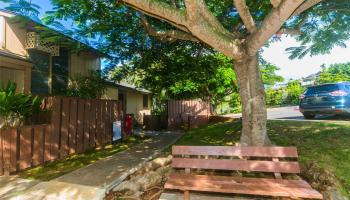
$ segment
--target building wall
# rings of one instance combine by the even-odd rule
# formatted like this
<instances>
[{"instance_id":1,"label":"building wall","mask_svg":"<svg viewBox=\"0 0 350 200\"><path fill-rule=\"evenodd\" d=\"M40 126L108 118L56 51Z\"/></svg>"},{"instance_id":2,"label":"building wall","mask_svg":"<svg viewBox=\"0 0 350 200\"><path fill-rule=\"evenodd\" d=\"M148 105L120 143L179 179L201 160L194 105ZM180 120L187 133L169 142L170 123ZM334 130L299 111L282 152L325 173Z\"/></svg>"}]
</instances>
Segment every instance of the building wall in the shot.
<instances>
[{"instance_id":1,"label":"building wall","mask_svg":"<svg viewBox=\"0 0 350 200\"><path fill-rule=\"evenodd\" d=\"M5 27L1 29L0 30L6 29L5 30L5 43L0 48L7 51L24 57L28 55L26 49L25 50L26 31L25 29L20 27L18 23L12 24L14 23L9 23L8 20L5 20Z\"/></svg>"},{"instance_id":2,"label":"building wall","mask_svg":"<svg viewBox=\"0 0 350 200\"><path fill-rule=\"evenodd\" d=\"M10 81L17 83L17 91L20 92L30 92L31 80L31 73L32 65L31 63L16 59L11 58L1 55L0 56L0 85L5 85Z\"/></svg>"},{"instance_id":3,"label":"building wall","mask_svg":"<svg viewBox=\"0 0 350 200\"><path fill-rule=\"evenodd\" d=\"M107 87L105 92L106 93L102 95L102 99L113 100L118 100L118 89L114 87Z\"/></svg>"},{"instance_id":4,"label":"building wall","mask_svg":"<svg viewBox=\"0 0 350 200\"><path fill-rule=\"evenodd\" d=\"M82 52L78 54L74 53L72 53L70 57L70 65L69 76L73 77L77 75L78 74L85 76L89 75L89 71L92 70L99 70L100 68L101 63L100 62L100 58L98 55L91 53Z\"/></svg>"},{"instance_id":5,"label":"building wall","mask_svg":"<svg viewBox=\"0 0 350 200\"><path fill-rule=\"evenodd\" d=\"M21 23L10 23L6 17L11 17L13 14L8 14L0 11L0 50L25 58L29 58L29 54L25 47L25 43L27 34L27 30L25 28L21 27ZM68 59L69 61L69 65L68 76L75 76L76 74L80 74L85 76L89 75L89 70L96 70L100 69L100 56L93 52L82 52L78 54L74 53L70 54ZM13 60L11 65L6 63L6 65L3 57L1 55L0 60L1 73L0 82L7 82L9 78L14 81L18 82L18 87L26 91L31 92L31 68L29 69L24 67L20 64L14 64ZM52 79L50 75L50 66L48 66L49 71L47 72L48 76L48 81L49 88L52 88L51 83L52 85ZM53 57L49 59L52 60ZM15 76L19 76L15 78ZM7 77L6 79L3 77Z\"/></svg>"},{"instance_id":6,"label":"building wall","mask_svg":"<svg viewBox=\"0 0 350 200\"><path fill-rule=\"evenodd\" d=\"M143 107L143 94L139 93L127 92L126 95L126 114L134 114L135 119L140 123L142 124L143 120L143 115L149 115L151 112L151 99L149 94L148 97L148 107L146 108Z\"/></svg>"}]
</instances>

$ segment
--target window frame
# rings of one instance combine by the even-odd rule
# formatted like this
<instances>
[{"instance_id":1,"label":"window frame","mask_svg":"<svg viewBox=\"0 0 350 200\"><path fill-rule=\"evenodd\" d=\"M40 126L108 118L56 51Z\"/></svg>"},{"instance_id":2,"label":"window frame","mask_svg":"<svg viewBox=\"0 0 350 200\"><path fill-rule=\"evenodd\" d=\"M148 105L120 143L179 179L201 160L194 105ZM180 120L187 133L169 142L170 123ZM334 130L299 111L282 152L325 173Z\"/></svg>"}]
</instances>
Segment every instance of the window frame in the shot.
<instances>
[{"instance_id":1,"label":"window frame","mask_svg":"<svg viewBox=\"0 0 350 200\"><path fill-rule=\"evenodd\" d=\"M143 106L144 110L146 107L148 110L149 106L149 95L147 94L143 94Z\"/></svg>"}]
</instances>

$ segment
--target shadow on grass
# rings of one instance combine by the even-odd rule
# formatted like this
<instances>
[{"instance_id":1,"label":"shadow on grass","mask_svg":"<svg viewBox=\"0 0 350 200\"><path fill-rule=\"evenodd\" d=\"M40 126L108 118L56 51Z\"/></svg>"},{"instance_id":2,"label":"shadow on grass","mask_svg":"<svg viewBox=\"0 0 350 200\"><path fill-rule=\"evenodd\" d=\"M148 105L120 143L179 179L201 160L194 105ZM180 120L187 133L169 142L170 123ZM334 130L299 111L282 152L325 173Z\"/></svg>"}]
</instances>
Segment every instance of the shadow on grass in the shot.
<instances>
[{"instance_id":1,"label":"shadow on grass","mask_svg":"<svg viewBox=\"0 0 350 200\"><path fill-rule=\"evenodd\" d=\"M19 173L19 176L23 178L38 180L45 181L51 180L58 177L77 169L90 164L107 157L119 152L126 150L135 145L142 143L145 138L135 137L130 137L128 140L115 144L108 145L103 148L93 149L80 154L74 154L63 159L50 162L48 162L43 165L26 170Z\"/></svg>"}]
</instances>

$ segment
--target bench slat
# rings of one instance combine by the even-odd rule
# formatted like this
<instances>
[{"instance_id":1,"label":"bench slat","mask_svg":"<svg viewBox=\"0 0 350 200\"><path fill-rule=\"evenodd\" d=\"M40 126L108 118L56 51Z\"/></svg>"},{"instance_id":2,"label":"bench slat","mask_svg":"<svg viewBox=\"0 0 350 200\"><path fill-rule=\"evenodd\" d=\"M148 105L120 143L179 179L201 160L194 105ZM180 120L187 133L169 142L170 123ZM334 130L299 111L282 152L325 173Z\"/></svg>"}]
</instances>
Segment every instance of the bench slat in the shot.
<instances>
[{"instance_id":1,"label":"bench slat","mask_svg":"<svg viewBox=\"0 0 350 200\"><path fill-rule=\"evenodd\" d=\"M170 179L180 179L178 180L190 179L204 181L219 182L217 183L224 182L234 182L243 184L248 185L260 185L265 186L267 185L271 187L281 186L285 187L306 188L312 189L312 188L308 183L303 180L290 180L280 179L258 178L254 178L226 176L210 175L190 175L178 173L174 174L171 174L169 178Z\"/></svg>"},{"instance_id":2,"label":"bench slat","mask_svg":"<svg viewBox=\"0 0 350 200\"><path fill-rule=\"evenodd\" d=\"M296 147L254 147L245 147L223 146L178 146L174 145L172 148L172 155L198 155L221 156L237 156L241 157L245 156L258 157L266 157L287 158L285 157L292 158L298 158L298 155Z\"/></svg>"},{"instance_id":3,"label":"bench slat","mask_svg":"<svg viewBox=\"0 0 350 200\"><path fill-rule=\"evenodd\" d=\"M198 179L192 175L187 175L187 177L179 179L177 178L171 178L166 182L165 187L167 189L176 189L184 191L200 191L211 192L230 193L245 194L254 195L273 196L284 197L301 198L305 198L322 199L322 195L315 190L311 188L293 187L285 187L282 185L274 185L272 188L271 185L260 185L253 184L239 183L232 181L231 182L215 181L208 179Z\"/></svg>"},{"instance_id":4,"label":"bench slat","mask_svg":"<svg viewBox=\"0 0 350 200\"><path fill-rule=\"evenodd\" d=\"M300 170L298 162L287 162L283 161L279 162L268 161L248 160L243 160L237 159L233 160L223 159L203 159L181 158L173 158L172 163L172 167L177 168L205 169L228 170L237 170L251 172L269 172L292 173L300 173Z\"/></svg>"}]
</instances>

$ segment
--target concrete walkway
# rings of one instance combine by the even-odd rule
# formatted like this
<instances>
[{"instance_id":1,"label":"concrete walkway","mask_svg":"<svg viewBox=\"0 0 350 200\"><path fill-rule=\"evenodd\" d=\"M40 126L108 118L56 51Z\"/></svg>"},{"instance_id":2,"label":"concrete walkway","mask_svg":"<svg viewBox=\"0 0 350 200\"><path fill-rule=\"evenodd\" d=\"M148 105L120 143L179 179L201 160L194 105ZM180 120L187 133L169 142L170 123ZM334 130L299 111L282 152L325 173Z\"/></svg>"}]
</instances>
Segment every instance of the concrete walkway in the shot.
<instances>
[{"instance_id":1,"label":"concrete walkway","mask_svg":"<svg viewBox=\"0 0 350 200\"><path fill-rule=\"evenodd\" d=\"M48 182L41 182L15 196L7 199L30 200L34 199L37 200L49 199L56 200L69 200L102 199L109 190L119 184L131 174L138 170L150 160L157 156L163 150L176 142L184 133L179 132L166 132L168 133L153 134L151 138L142 144L125 151L113 155L102 160L64 175Z\"/></svg>"}]
</instances>

